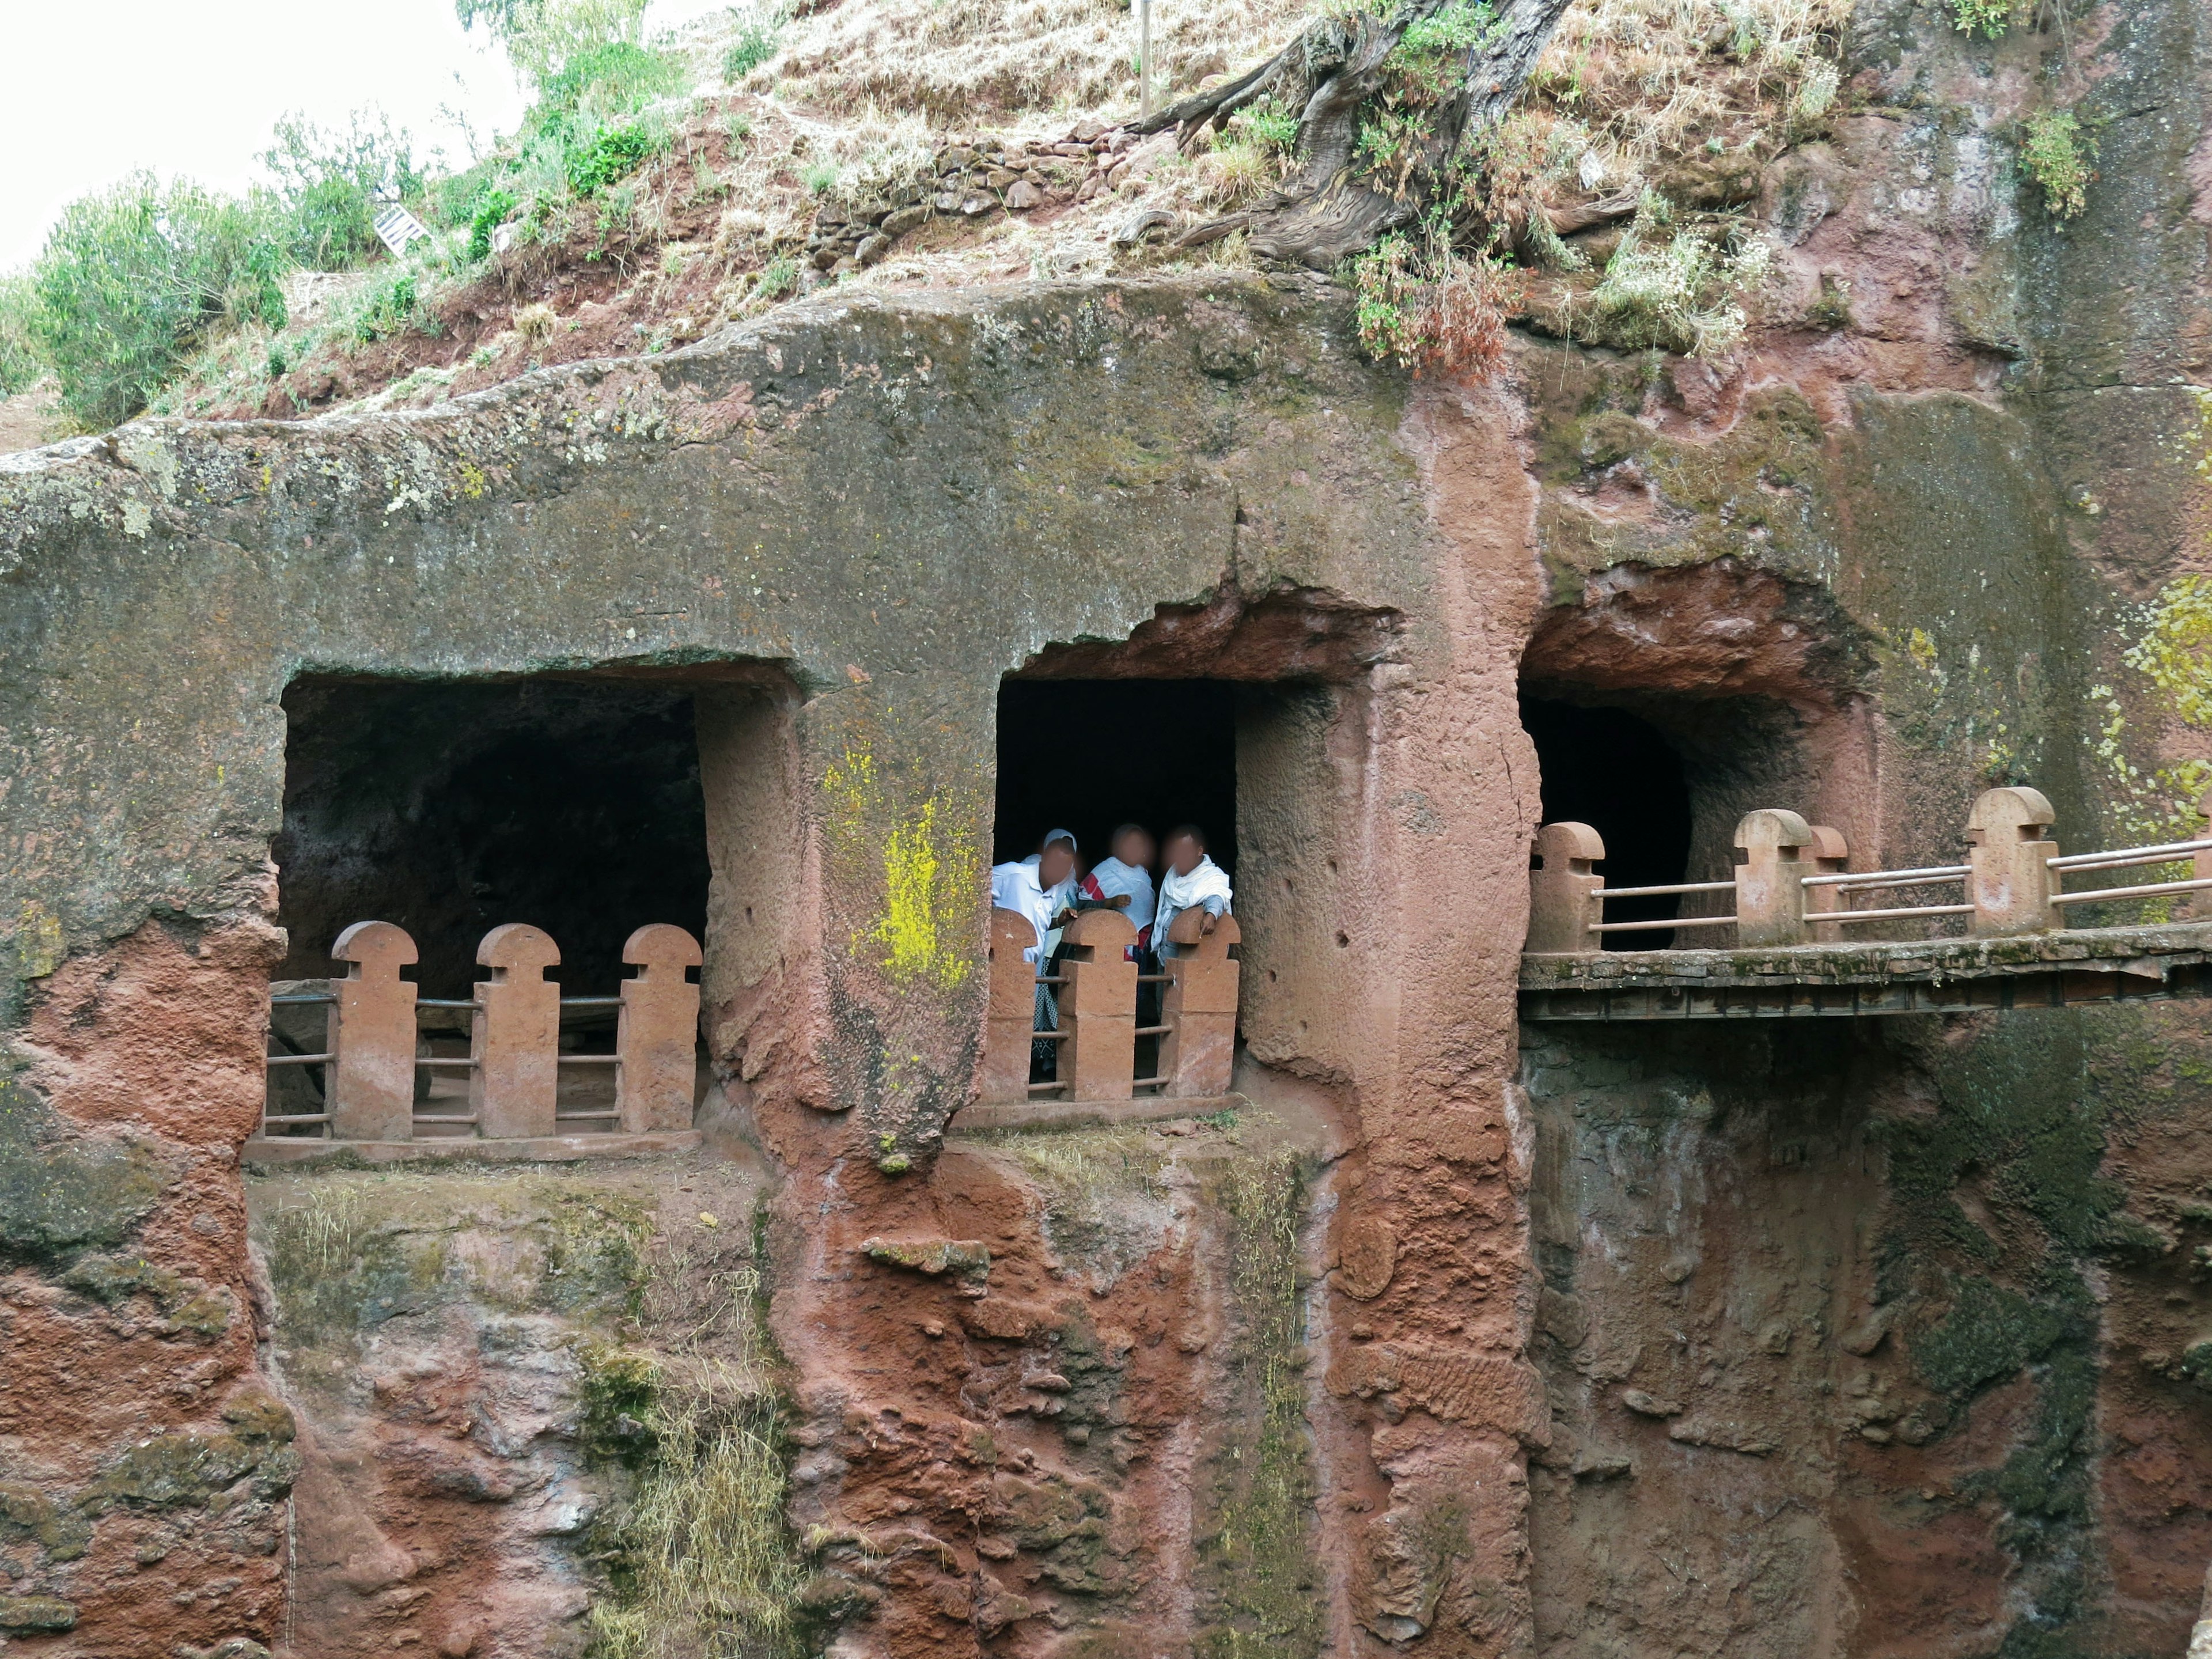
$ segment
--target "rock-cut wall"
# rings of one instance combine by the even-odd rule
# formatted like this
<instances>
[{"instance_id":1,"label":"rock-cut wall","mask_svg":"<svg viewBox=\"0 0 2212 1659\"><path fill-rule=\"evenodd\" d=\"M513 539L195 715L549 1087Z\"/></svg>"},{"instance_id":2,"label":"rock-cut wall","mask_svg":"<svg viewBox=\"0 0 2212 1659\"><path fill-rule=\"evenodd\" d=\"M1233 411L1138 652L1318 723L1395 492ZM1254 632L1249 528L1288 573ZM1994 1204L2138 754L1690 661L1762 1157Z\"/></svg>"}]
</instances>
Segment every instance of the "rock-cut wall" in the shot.
<instances>
[{"instance_id":1,"label":"rock-cut wall","mask_svg":"<svg viewBox=\"0 0 2212 1659\"><path fill-rule=\"evenodd\" d=\"M144 422L0 470L0 1632L27 1653L691 1653L735 1631L757 1651L872 1655L2172 1652L2211 1555L2201 1255L2211 1194L2199 1010L1857 1022L1798 1036L1516 1028L1528 835L1574 755L1536 752L1519 701L1634 719L1678 769L1688 879L1722 876L1739 812L1779 805L1841 829L1866 866L1945 862L1978 788L2034 782L2079 847L2195 829L2170 800L2203 738L2132 646L2203 554L2197 373L2207 331L2201 49L2185 8L2096 13L2112 185L2075 228L2034 218L2007 149L2044 38L1966 43L1937 15L1862 8L1850 109L1763 179L1780 298L1840 295L1725 367L1526 340L1499 384L1411 383L1358 354L1347 296L1319 278L1218 274L799 305L672 356L566 367L423 414L235 426ZM261 1102L268 977L311 973L333 920L300 894L370 895L412 825L497 825L503 777L557 835L591 820L569 780L601 763L700 830L641 843L640 906L704 890L705 1148L623 1168L289 1170L240 1172ZM1234 1117L1066 1137L948 1132L976 1076L1000 681L1012 674L1232 683L1243 1041ZM505 895L572 896L493 865L395 873L392 890L439 907L443 967ZM415 777L421 811L350 806Z\"/></svg>"}]
</instances>

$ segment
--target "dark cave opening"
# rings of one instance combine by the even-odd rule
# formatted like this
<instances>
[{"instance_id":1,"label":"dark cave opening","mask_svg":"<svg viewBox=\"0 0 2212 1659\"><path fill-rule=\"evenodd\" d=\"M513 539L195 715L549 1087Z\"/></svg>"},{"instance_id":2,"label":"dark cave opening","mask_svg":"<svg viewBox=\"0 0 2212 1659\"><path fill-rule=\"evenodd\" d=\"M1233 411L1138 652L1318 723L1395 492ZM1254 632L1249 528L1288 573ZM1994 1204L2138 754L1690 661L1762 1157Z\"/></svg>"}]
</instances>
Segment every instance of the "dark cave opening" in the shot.
<instances>
[{"instance_id":1,"label":"dark cave opening","mask_svg":"<svg viewBox=\"0 0 2212 1659\"><path fill-rule=\"evenodd\" d=\"M1006 680L999 696L997 803L994 827L994 863L1018 860L1035 851L1046 831L1061 826L1074 833L1085 867L1107 856L1112 830L1123 822L1142 823L1157 837L1186 821L1201 827L1212 860L1233 874L1237 860L1237 688L1227 682L1206 680Z\"/></svg>"},{"instance_id":2,"label":"dark cave opening","mask_svg":"<svg viewBox=\"0 0 2212 1659\"><path fill-rule=\"evenodd\" d=\"M1607 852L1600 869L1608 888L1667 884L1685 881L1694 827L1692 800L1681 755L1656 726L1625 710L1524 696L1521 703L1522 722L1538 751L1542 816L1546 822L1578 821L1596 829ZM1675 896L1609 902L1604 912L1607 921L1657 921L1680 915ZM1675 936L1670 929L1604 936L1607 949L1668 949Z\"/></svg>"},{"instance_id":3,"label":"dark cave opening","mask_svg":"<svg viewBox=\"0 0 2212 1659\"><path fill-rule=\"evenodd\" d=\"M391 921L409 932L421 953L415 975L426 997L465 998L477 976L477 943L499 923L527 921L552 935L563 959L550 975L570 994L612 994L628 972L619 957L630 932L648 922L671 922L705 939L708 884L707 833L691 693L681 686L575 679L491 684L299 680L283 698L289 724L283 824L272 849L279 867L280 917L292 940L277 979L317 978L331 973L330 945L344 926L366 918Z\"/></svg>"}]
</instances>

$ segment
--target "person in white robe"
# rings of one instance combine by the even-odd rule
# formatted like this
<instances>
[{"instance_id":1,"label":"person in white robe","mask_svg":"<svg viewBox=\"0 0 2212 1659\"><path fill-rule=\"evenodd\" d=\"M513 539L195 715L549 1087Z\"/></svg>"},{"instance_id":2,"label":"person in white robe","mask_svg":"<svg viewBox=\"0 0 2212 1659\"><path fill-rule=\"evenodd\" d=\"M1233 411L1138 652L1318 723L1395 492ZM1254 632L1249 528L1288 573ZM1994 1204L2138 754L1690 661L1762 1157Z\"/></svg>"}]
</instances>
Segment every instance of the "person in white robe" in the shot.
<instances>
[{"instance_id":1,"label":"person in white robe","mask_svg":"<svg viewBox=\"0 0 2212 1659\"><path fill-rule=\"evenodd\" d=\"M1126 823L1115 829L1111 842L1111 854L1083 878L1078 888L1082 899L1091 904L1104 904L1121 909L1138 932L1137 943L1127 954L1135 961L1149 948L1156 905L1155 886L1151 866L1158 853L1150 833L1139 824Z\"/></svg>"},{"instance_id":2,"label":"person in white robe","mask_svg":"<svg viewBox=\"0 0 2212 1659\"><path fill-rule=\"evenodd\" d=\"M1185 909L1200 908L1206 913L1200 931L1211 933L1219 916L1231 912L1233 895L1230 877L1208 856L1203 831L1196 825L1185 823L1169 832L1162 849L1167 863L1159 884L1152 936L1158 953L1167 955L1175 948L1167 943L1168 932L1178 915Z\"/></svg>"},{"instance_id":3,"label":"person in white robe","mask_svg":"<svg viewBox=\"0 0 2212 1659\"><path fill-rule=\"evenodd\" d=\"M1024 951L1024 961L1036 965L1041 977L1060 931L1054 924L1073 905L1076 891L1074 837L1066 831L1054 831L1046 838L1037 854L993 866L991 872L993 905L1024 915L1035 930L1037 943ZM1057 1003L1051 987L1040 981L1036 989L1035 1030L1049 1031L1058 1028ZM1033 1043L1033 1057L1048 1069L1056 1058L1056 1045L1048 1041Z\"/></svg>"}]
</instances>

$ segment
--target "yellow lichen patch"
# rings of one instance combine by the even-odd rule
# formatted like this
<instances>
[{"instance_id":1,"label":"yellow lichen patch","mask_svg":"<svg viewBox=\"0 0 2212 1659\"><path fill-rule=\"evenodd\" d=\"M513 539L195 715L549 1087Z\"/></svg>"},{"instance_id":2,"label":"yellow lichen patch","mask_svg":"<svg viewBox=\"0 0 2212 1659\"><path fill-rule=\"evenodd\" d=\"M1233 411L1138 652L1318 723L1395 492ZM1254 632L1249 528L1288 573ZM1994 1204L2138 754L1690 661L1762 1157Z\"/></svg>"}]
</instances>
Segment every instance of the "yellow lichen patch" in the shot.
<instances>
[{"instance_id":1,"label":"yellow lichen patch","mask_svg":"<svg viewBox=\"0 0 2212 1659\"><path fill-rule=\"evenodd\" d=\"M975 875L973 850L963 835L939 829L938 803L932 798L892 830L884 847L885 908L873 937L888 950L884 964L894 978L904 981L927 979L946 990L963 983L972 968L967 954L958 947L957 920L971 906L963 902L959 888L971 884Z\"/></svg>"},{"instance_id":2,"label":"yellow lichen patch","mask_svg":"<svg viewBox=\"0 0 2212 1659\"><path fill-rule=\"evenodd\" d=\"M872 945L881 949L880 965L901 983L927 982L945 991L964 983L973 969L962 924L972 910L981 874L973 839L934 794L910 805L894 802L880 780L872 755L848 748L842 759L826 769L823 787L830 799L832 839L840 852L855 859L870 843L872 829L881 835L882 901L869 921L854 930L852 943L856 954Z\"/></svg>"},{"instance_id":3,"label":"yellow lichen patch","mask_svg":"<svg viewBox=\"0 0 2212 1659\"><path fill-rule=\"evenodd\" d=\"M65 955L63 929L58 918L33 900L23 903L15 928L18 977L27 981L46 977L55 972Z\"/></svg>"}]
</instances>

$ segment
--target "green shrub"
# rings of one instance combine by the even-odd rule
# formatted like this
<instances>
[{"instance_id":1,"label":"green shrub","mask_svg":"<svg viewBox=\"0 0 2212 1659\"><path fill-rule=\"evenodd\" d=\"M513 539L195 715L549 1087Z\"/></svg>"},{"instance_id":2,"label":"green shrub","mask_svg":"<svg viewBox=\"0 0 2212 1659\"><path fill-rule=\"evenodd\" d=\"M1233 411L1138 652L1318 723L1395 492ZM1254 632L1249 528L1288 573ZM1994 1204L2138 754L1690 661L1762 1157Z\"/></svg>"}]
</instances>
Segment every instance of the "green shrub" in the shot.
<instances>
[{"instance_id":1,"label":"green shrub","mask_svg":"<svg viewBox=\"0 0 2212 1659\"><path fill-rule=\"evenodd\" d=\"M1954 28L1971 35L1978 33L1992 40L2004 34L2025 9L2021 0L1950 0Z\"/></svg>"},{"instance_id":2,"label":"green shrub","mask_svg":"<svg viewBox=\"0 0 2212 1659\"><path fill-rule=\"evenodd\" d=\"M271 146L260 158L275 183L289 255L300 264L318 270L344 269L359 264L380 248L374 220L386 205L419 198L424 183L404 131L395 132L387 118L356 112L347 131L325 131L295 113L278 121Z\"/></svg>"},{"instance_id":3,"label":"green shrub","mask_svg":"<svg viewBox=\"0 0 2212 1659\"><path fill-rule=\"evenodd\" d=\"M738 32L725 53L722 66L725 81L734 84L774 57L778 48L784 18L780 9L759 9L744 15L738 22Z\"/></svg>"},{"instance_id":4,"label":"green shrub","mask_svg":"<svg viewBox=\"0 0 2212 1659\"><path fill-rule=\"evenodd\" d=\"M808 163L800 169L800 180L811 194L822 195L833 190L842 177L842 169L836 161L825 158Z\"/></svg>"},{"instance_id":5,"label":"green shrub","mask_svg":"<svg viewBox=\"0 0 2212 1659\"><path fill-rule=\"evenodd\" d=\"M658 149L665 147L666 138L641 124L600 131L589 143L569 152L567 172L571 187L578 195L591 195L632 173Z\"/></svg>"},{"instance_id":6,"label":"green shrub","mask_svg":"<svg viewBox=\"0 0 2212 1659\"><path fill-rule=\"evenodd\" d=\"M2055 218L2073 218L2086 210L2086 185L2095 175L2090 164L2096 153L2095 140L2070 111L2055 110L2031 113L2024 121L2020 164L2023 173L2040 187L2046 209Z\"/></svg>"},{"instance_id":7,"label":"green shrub","mask_svg":"<svg viewBox=\"0 0 2212 1659\"><path fill-rule=\"evenodd\" d=\"M103 192L80 198L64 209L33 268L32 332L40 352L58 376L64 409L88 428L109 427L137 413L216 321L258 319L280 328L286 319L278 279L289 263L276 209L267 198L238 199L216 195L185 180L162 185L151 173L138 173Z\"/></svg>"},{"instance_id":8,"label":"green shrub","mask_svg":"<svg viewBox=\"0 0 2212 1659\"><path fill-rule=\"evenodd\" d=\"M470 237L467 251L469 259L480 260L488 258L492 251L491 241L494 232L508 219L518 204L514 194L503 189L495 188L482 192L470 222Z\"/></svg>"},{"instance_id":9,"label":"green shrub","mask_svg":"<svg viewBox=\"0 0 2212 1659\"><path fill-rule=\"evenodd\" d=\"M438 325L422 303L418 273L411 265L396 264L382 270L356 299L346 319L346 331L355 343L367 345L412 329L432 336L439 332Z\"/></svg>"},{"instance_id":10,"label":"green shrub","mask_svg":"<svg viewBox=\"0 0 2212 1659\"><path fill-rule=\"evenodd\" d=\"M33 320L37 301L33 279L27 271L0 276L0 396L15 395L43 377L47 368L33 334Z\"/></svg>"}]
</instances>

